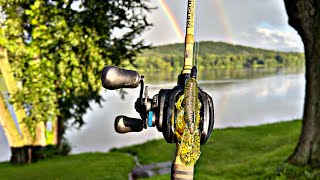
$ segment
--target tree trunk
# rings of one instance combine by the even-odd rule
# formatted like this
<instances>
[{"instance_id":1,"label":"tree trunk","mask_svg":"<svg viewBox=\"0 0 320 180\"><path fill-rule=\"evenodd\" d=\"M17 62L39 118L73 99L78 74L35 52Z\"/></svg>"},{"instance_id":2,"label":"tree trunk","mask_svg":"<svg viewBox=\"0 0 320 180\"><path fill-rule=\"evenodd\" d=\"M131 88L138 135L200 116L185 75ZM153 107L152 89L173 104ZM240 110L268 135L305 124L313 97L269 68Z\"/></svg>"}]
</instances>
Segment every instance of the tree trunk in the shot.
<instances>
[{"instance_id":1,"label":"tree trunk","mask_svg":"<svg viewBox=\"0 0 320 180\"><path fill-rule=\"evenodd\" d=\"M52 128L53 139L51 139L53 140L49 143L46 144L53 145L57 145L58 143L58 121L57 119L53 121Z\"/></svg>"},{"instance_id":2,"label":"tree trunk","mask_svg":"<svg viewBox=\"0 0 320 180\"><path fill-rule=\"evenodd\" d=\"M6 87L8 90L9 94L13 94L17 92L17 85L15 80L10 66L6 49L5 49L2 47L0 47L0 69L4 79L6 86ZM32 145L33 141L33 139L29 130L27 126L23 121L23 120L25 116L26 115L24 110L20 109L18 109L15 105L14 107L15 113L19 124L20 130L23 136L25 145Z\"/></svg>"},{"instance_id":3,"label":"tree trunk","mask_svg":"<svg viewBox=\"0 0 320 180\"><path fill-rule=\"evenodd\" d=\"M320 166L320 0L284 0L289 19L289 24L297 30L302 39L304 46L306 61L306 79L305 102L304 107L302 131L296 148L292 155L289 157L288 162L293 164L300 165Z\"/></svg>"},{"instance_id":4,"label":"tree trunk","mask_svg":"<svg viewBox=\"0 0 320 180\"><path fill-rule=\"evenodd\" d=\"M25 146L21 147L18 148L16 147L11 147L11 153L12 153L10 161L13 164L24 164L30 162L30 161L28 157L27 150Z\"/></svg>"},{"instance_id":5,"label":"tree trunk","mask_svg":"<svg viewBox=\"0 0 320 180\"><path fill-rule=\"evenodd\" d=\"M0 93L0 124L3 128L8 141L9 145L11 148L11 154L12 154L11 158L11 162L15 164L17 164L26 163L28 158L27 154L25 153L24 142L22 136L21 136L15 123L11 116L9 111L7 108L6 104L2 95L2 93Z\"/></svg>"},{"instance_id":6,"label":"tree trunk","mask_svg":"<svg viewBox=\"0 0 320 180\"><path fill-rule=\"evenodd\" d=\"M13 120L7 107L3 95L2 97L2 93L0 93L0 124L3 128L5 134L9 143L10 147L20 147L24 146L24 143L22 138L15 124L14 120Z\"/></svg>"},{"instance_id":7,"label":"tree trunk","mask_svg":"<svg viewBox=\"0 0 320 180\"><path fill-rule=\"evenodd\" d=\"M62 149L62 146L63 136L65 132L65 127L64 120L62 116L58 116L57 125L57 146L59 151L63 150Z\"/></svg>"},{"instance_id":8,"label":"tree trunk","mask_svg":"<svg viewBox=\"0 0 320 180\"><path fill-rule=\"evenodd\" d=\"M41 154L37 153L39 149L43 149L46 145L46 134L45 136L46 128L44 122L39 122L36 126L36 130L35 137L33 138L27 126L23 121L26 114L24 110L18 108L14 105L15 114L18 122L21 133L20 137L23 141L18 146L15 144L10 144L12 137L10 133L5 131L6 135L8 139L11 150L12 155L11 160L12 163L26 163L26 162L30 163L37 160L41 158ZM6 87L8 90L9 94L13 94L17 92L18 88L17 89L17 84L15 80L10 66L6 49L0 46L0 70L5 82ZM9 131L15 132L16 131L19 133L10 114L9 113L10 119L6 120L5 123L0 123L4 128L8 125L13 123L14 127L10 126L11 127ZM32 151L35 150L35 152Z\"/></svg>"},{"instance_id":9,"label":"tree trunk","mask_svg":"<svg viewBox=\"0 0 320 180\"><path fill-rule=\"evenodd\" d=\"M34 141L33 146L40 146L45 147L46 145L46 137L45 130L46 132L46 127L44 122L40 122L36 124L36 127L35 132L36 130Z\"/></svg>"}]
</instances>

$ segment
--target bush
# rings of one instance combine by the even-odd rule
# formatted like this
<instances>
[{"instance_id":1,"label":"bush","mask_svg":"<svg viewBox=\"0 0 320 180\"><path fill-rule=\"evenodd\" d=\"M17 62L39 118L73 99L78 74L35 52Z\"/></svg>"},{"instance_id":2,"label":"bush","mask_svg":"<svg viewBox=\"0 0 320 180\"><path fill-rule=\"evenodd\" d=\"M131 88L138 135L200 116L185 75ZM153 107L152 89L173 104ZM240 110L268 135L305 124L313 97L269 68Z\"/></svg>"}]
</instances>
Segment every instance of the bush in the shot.
<instances>
[{"instance_id":1,"label":"bush","mask_svg":"<svg viewBox=\"0 0 320 180\"><path fill-rule=\"evenodd\" d=\"M72 148L69 142L64 138L62 142L62 144L61 148L59 152L59 154L65 156L69 154L71 152Z\"/></svg>"}]
</instances>

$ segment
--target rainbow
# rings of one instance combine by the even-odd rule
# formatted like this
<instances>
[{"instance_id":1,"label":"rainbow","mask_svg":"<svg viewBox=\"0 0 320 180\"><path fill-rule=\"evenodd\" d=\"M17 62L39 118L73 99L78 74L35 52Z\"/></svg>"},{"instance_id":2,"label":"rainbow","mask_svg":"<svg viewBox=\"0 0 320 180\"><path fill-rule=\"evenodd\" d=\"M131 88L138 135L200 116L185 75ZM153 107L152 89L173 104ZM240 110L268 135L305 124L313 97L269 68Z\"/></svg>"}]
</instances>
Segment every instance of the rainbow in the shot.
<instances>
[{"instance_id":1,"label":"rainbow","mask_svg":"<svg viewBox=\"0 0 320 180\"><path fill-rule=\"evenodd\" d=\"M165 0L158 0L159 3L161 8L164 12L169 20L180 42L183 42L184 40L184 33L181 28L180 28L178 23L174 15L171 10L167 4Z\"/></svg>"},{"instance_id":2,"label":"rainbow","mask_svg":"<svg viewBox=\"0 0 320 180\"><path fill-rule=\"evenodd\" d=\"M215 10L216 11L219 18L219 22L222 26L224 30L226 38L226 41L230 43L231 42L233 42L233 38L234 39L232 35L231 25L229 24L229 20L227 15L226 12L227 12L224 7L223 2L222 0L212 0L213 4L213 6Z\"/></svg>"},{"instance_id":3,"label":"rainbow","mask_svg":"<svg viewBox=\"0 0 320 180\"><path fill-rule=\"evenodd\" d=\"M225 34L225 41L230 43L231 42L234 40L231 26L229 22L228 15L225 13L227 12L225 9L223 2L223 0L213 0L211 1L213 4L213 8L215 11L219 21L219 25L220 23L222 27ZM177 20L167 3L166 0L158 0L158 2L161 8L167 17L180 42L183 42L184 40L184 31L181 29Z\"/></svg>"}]
</instances>

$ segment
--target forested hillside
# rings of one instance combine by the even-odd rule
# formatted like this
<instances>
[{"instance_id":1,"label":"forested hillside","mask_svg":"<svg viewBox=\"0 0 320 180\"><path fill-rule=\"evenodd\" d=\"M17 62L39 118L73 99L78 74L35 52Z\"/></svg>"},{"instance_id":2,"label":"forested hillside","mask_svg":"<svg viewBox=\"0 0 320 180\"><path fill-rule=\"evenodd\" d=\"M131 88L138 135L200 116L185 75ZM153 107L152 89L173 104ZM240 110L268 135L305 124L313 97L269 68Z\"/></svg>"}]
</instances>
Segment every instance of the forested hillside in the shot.
<instances>
[{"instance_id":1,"label":"forested hillside","mask_svg":"<svg viewBox=\"0 0 320 180\"><path fill-rule=\"evenodd\" d=\"M260 67L289 66L300 66L304 64L304 53L280 52L243 46L239 45L234 45L222 42L217 42L207 41L199 43L197 52L198 66L201 69L228 68ZM137 69L147 71L156 71L172 69L181 69L183 64L184 48L184 44L180 43L174 44L153 47L152 49L144 50L140 56L136 60L133 64Z\"/></svg>"}]
</instances>

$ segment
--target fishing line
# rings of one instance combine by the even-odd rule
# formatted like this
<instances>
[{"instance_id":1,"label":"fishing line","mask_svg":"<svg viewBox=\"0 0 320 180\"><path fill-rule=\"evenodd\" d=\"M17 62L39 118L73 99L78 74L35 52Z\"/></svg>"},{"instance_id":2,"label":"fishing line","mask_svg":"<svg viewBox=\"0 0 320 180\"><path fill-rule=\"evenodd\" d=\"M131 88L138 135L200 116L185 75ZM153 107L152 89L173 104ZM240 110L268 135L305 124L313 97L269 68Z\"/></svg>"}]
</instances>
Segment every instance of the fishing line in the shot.
<instances>
[{"instance_id":1,"label":"fishing line","mask_svg":"<svg viewBox=\"0 0 320 180\"><path fill-rule=\"evenodd\" d=\"M194 28L194 46L193 61L193 65L197 67L197 54L196 56L197 50L197 45L198 47L197 41L197 5L194 17L195 15L194 21L195 19L196 23L194 23L195 27Z\"/></svg>"},{"instance_id":2,"label":"fishing line","mask_svg":"<svg viewBox=\"0 0 320 180\"><path fill-rule=\"evenodd\" d=\"M193 65L196 66L196 67L198 71L196 74L196 79L199 80L199 56L200 42L198 34L198 23L199 9L200 5L199 2L201 1L197 1L198 4L196 4L195 13L195 18L194 18L196 22L193 24L195 24L194 31L194 44L195 42L194 51L194 58L193 56L194 61ZM193 127L196 128L197 128L196 122L197 124L197 115L198 103L196 103L194 104L193 115ZM196 99L198 99L198 95L196 93ZM194 91L193 93L199 92L194 90L193 90ZM195 87L198 88L198 87L199 86Z\"/></svg>"},{"instance_id":3,"label":"fishing line","mask_svg":"<svg viewBox=\"0 0 320 180\"><path fill-rule=\"evenodd\" d=\"M198 18L200 3L200 1L197 1L197 4L195 10L195 26L194 30L195 40L194 58L194 62L193 62L195 66L196 66L198 70L199 68L199 52L200 44L198 36ZM197 73L197 77L196 77L198 80L199 73Z\"/></svg>"}]
</instances>

